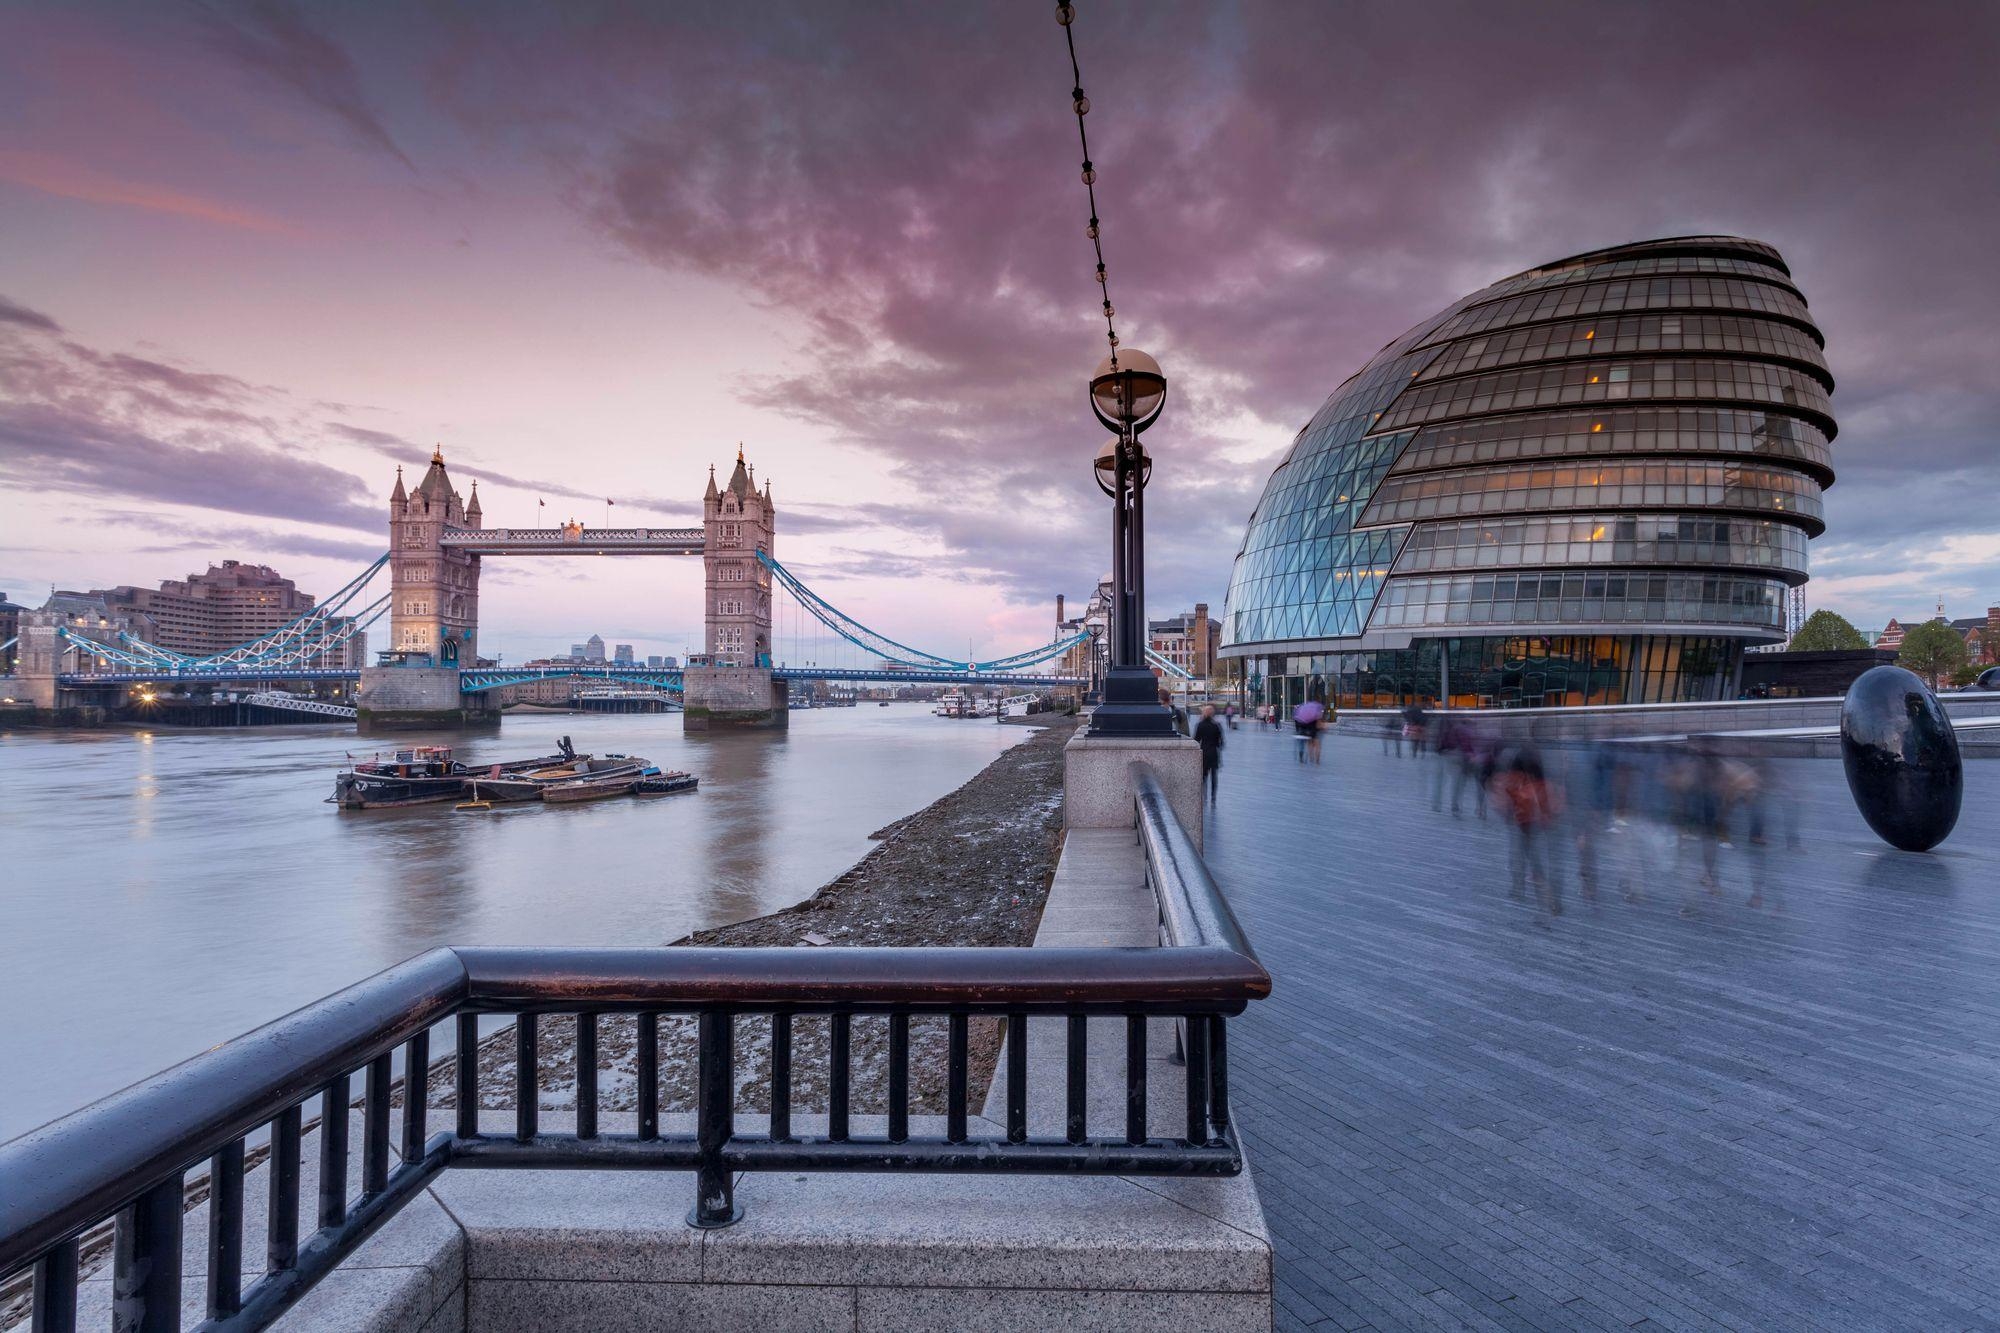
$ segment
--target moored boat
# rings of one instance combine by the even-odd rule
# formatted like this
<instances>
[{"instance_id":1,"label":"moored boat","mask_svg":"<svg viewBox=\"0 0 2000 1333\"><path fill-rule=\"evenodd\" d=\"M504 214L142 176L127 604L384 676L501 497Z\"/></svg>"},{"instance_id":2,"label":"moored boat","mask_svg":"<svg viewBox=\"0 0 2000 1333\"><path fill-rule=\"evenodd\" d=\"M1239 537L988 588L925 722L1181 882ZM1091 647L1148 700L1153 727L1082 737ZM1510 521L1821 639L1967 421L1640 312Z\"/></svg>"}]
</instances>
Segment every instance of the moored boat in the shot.
<instances>
[{"instance_id":1,"label":"moored boat","mask_svg":"<svg viewBox=\"0 0 2000 1333\"><path fill-rule=\"evenodd\" d=\"M636 794L649 795L680 793L697 790L698 778L691 773L676 771L643 775L637 779L633 789Z\"/></svg>"},{"instance_id":2,"label":"moored boat","mask_svg":"<svg viewBox=\"0 0 2000 1333\"><path fill-rule=\"evenodd\" d=\"M454 762L450 747L420 746L396 750L389 759L355 764L350 771L336 775L335 802L343 809L360 809L419 804L457 799L464 791L465 777L462 766Z\"/></svg>"},{"instance_id":3,"label":"moored boat","mask_svg":"<svg viewBox=\"0 0 2000 1333\"><path fill-rule=\"evenodd\" d=\"M583 779L606 778L621 776L638 776L651 765L644 759L621 755L608 755L601 757L581 756L569 762L526 772L520 776L543 785L572 782Z\"/></svg>"},{"instance_id":4,"label":"moored boat","mask_svg":"<svg viewBox=\"0 0 2000 1333\"><path fill-rule=\"evenodd\" d=\"M551 804L576 803L629 794L638 780L636 772L580 779L547 785L543 791L543 802Z\"/></svg>"}]
</instances>

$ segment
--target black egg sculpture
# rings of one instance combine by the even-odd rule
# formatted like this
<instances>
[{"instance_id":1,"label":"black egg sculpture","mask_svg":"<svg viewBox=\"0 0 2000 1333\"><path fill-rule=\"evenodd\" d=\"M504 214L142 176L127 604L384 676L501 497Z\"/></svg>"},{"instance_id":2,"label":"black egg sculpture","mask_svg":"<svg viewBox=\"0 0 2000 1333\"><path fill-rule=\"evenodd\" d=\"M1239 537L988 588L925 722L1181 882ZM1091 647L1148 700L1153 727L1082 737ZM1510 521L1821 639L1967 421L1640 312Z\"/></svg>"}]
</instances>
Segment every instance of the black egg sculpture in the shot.
<instances>
[{"instance_id":1,"label":"black egg sculpture","mask_svg":"<svg viewBox=\"0 0 2000 1333\"><path fill-rule=\"evenodd\" d=\"M1893 847L1922 852L1939 844L1953 829L1962 805L1963 769L1953 729L1942 705L1917 676L1904 668L1884 664L1867 671L1851 685L1842 707L1841 746L1846 778L1858 809L1871 828Z\"/></svg>"}]
</instances>

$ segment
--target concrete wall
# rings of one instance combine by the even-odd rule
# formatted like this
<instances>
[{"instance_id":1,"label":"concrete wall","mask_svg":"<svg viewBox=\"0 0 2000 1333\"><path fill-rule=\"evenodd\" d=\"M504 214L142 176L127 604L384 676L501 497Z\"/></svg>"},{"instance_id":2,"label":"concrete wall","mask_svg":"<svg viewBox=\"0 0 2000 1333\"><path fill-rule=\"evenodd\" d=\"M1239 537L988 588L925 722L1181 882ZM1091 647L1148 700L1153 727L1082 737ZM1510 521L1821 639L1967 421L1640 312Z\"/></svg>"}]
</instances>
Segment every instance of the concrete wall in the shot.
<instances>
[{"instance_id":1,"label":"concrete wall","mask_svg":"<svg viewBox=\"0 0 2000 1333\"><path fill-rule=\"evenodd\" d=\"M727 727L759 727L782 728L788 725L788 686L774 679L770 668L740 667L688 667L683 670L684 730L696 731Z\"/></svg>"}]
</instances>

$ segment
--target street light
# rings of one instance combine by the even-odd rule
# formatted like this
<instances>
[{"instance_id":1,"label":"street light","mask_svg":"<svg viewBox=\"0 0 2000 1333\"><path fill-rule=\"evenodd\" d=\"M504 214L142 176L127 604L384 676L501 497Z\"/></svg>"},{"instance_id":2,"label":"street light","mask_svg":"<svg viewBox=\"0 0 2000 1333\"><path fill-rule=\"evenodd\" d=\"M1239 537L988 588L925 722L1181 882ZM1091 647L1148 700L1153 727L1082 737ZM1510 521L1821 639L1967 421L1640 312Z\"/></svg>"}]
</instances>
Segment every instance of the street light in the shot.
<instances>
[{"instance_id":1,"label":"street light","mask_svg":"<svg viewBox=\"0 0 2000 1333\"><path fill-rule=\"evenodd\" d=\"M1092 715L1090 732L1097 735L1167 737L1175 734L1171 712L1160 702L1157 680L1145 663L1143 524L1143 492L1151 473L1151 461L1136 437L1157 420L1165 401L1166 379L1156 360L1142 351L1117 349L1098 366L1089 383L1092 408L1099 421L1116 433L1093 458L1097 484L1113 499L1113 586L1110 664L1103 685L1102 701Z\"/></svg>"}]
</instances>

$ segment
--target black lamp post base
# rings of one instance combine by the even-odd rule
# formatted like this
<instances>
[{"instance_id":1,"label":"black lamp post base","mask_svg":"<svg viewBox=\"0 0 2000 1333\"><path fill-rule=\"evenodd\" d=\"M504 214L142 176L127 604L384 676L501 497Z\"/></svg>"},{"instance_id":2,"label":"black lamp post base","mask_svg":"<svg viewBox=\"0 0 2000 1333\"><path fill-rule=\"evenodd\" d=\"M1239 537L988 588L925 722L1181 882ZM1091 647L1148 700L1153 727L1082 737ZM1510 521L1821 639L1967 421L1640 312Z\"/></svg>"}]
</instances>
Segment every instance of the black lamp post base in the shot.
<instances>
[{"instance_id":1,"label":"black lamp post base","mask_svg":"<svg viewBox=\"0 0 2000 1333\"><path fill-rule=\"evenodd\" d=\"M1151 671L1141 668L1112 668L1104 678L1103 701L1092 712L1089 733L1095 735L1140 736L1178 736L1171 711L1159 701L1158 681Z\"/></svg>"}]
</instances>

